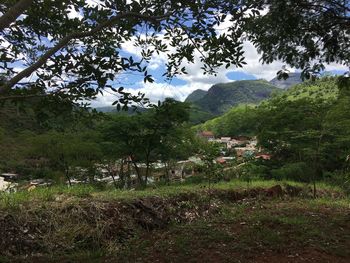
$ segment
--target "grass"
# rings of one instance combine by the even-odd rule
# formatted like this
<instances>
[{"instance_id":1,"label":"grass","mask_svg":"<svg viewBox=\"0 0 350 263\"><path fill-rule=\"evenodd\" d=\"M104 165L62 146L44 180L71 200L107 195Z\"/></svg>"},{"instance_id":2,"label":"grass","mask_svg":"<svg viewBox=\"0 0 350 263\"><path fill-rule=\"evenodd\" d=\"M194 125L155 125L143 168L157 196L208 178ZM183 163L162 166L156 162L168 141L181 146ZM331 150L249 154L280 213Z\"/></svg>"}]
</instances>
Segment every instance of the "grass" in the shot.
<instances>
[{"instance_id":1,"label":"grass","mask_svg":"<svg viewBox=\"0 0 350 263\"><path fill-rule=\"evenodd\" d=\"M350 198L343 196L334 198L331 194L318 199L306 198L286 198L269 199L257 197L241 199L234 201L224 195L216 195L211 202L213 206L212 213L208 211L207 195L202 191L208 188L206 184L177 184L159 187L151 187L138 191L127 191L97 188L90 185L84 185L69 187L57 186L1 195L2 222L6 223L2 229L6 232L10 230L11 236L20 236L19 242L25 249L27 232L22 226L28 227L35 243L34 248L39 246L45 256L32 262L199 262L195 260L205 258L207 262L238 262L258 262L260 255L307 255L311 253L308 257L326 257L324 262L342 262L341 260L350 258L350 226L348 216L350 212ZM145 213L138 214L138 209L128 202L136 198L155 197L165 197L170 199L149 199L155 207L165 207L161 212L173 217L172 221L165 226L149 230L139 226L138 219L149 216ZM239 180L214 184L213 189L244 191L247 187L247 183ZM284 183L301 186L299 183L274 181L252 181L248 188L265 188ZM196 215L193 220L183 221L175 220L175 215L182 214ZM341 191L339 189L322 184L318 184L319 191ZM189 192L198 193L189 199L176 199L176 195ZM275 262L267 259L261 262ZM5 220L9 215L11 220ZM1 263L6 258L0 258ZM276 262L287 262L282 260Z\"/></svg>"},{"instance_id":2,"label":"grass","mask_svg":"<svg viewBox=\"0 0 350 263\"><path fill-rule=\"evenodd\" d=\"M287 257L297 255L304 257L301 261L311 257L309 262L347 262L350 258L350 225L345 213L349 211L349 204L341 203L334 205L331 199L325 200L315 207L313 200L295 199L286 201L274 200L266 202L254 201L250 203L225 206L220 214L208 220L202 220L186 225L175 225L165 231L163 230L146 237L137 237L128 244L128 249L123 251L117 258L137 262L140 257L145 262L151 262L155 260L162 262L195 262L199 258L204 258L209 262L271 262L266 258L270 254L274 257L281 257L275 262L286 262ZM142 254L139 254L139 246L142 246ZM328 208L332 208L331 213L327 213ZM296 259L288 262L300 262Z\"/></svg>"},{"instance_id":3,"label":"grass","mask_svg":"<svg viewBox=\"0 0 350 263\"><path fill-rule=\"evenodd\" d=\"M150 186L143 190L132 191L128 190L119 190L111 187L104 189L90 185L75 185L71 187L63 185L48 187L38 188L31 191L19 191L15 193L0 193L0 208L15 208L20 205L31 204L38 202L50 202L69 198L71 202L84 198L90 198L98 200L127 200L152 196L157 196L164 197L176 195L180 193L186 193L195 192L208 188L208 183L193 184L189 183L178 183L167 186ZM213 184L212 188L222 190L241 190L249 188L257 188L255 187L267 188L277 184L288 184L296 186L305 186L305 184L288 181L262 180L253 180L249 185L245 182L241 180L233 180L229 182L221 182ZM341 188L328 185L321 182L317 184L317 189L330 191L341 192ZM322 202L320 199L318 202Z\"/></svg>"}]
</instances>

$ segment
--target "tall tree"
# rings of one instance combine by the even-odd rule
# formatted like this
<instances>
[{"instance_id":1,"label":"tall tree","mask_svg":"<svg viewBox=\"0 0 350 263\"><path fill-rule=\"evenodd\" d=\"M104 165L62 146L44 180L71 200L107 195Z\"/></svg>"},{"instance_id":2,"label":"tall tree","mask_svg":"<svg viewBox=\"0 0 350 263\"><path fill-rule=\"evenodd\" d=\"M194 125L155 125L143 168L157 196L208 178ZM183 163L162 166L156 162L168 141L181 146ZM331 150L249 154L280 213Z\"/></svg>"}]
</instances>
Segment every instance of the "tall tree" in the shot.
<instances>
[{"instance_id":1,"label":"tall tree","mask_svg":"<svg viewBox=\"0 0 350 263\"><path fill-rule=\"evenodd\" d=\"M157 160L160 156L164 156L165 148L172 147L181 143L176 141L177 135L173 132L189 119L188 107L184 104L171 99L166 99L164 102L144 113L131 116L120 115L114 116L110 122L106 124L103 130L105 140L119 145L120 152L126 157L130 159L138 176L138 181L140 185L145 185L150 175L151 168L151 164ZM141 173L140 163L145 163L145 172Z\"/></svg>"},{"instance_id":2,"label":"tall tree","mask_svg":"<svg viewBox=\"0 0 350 263\"><path fill-rule=\"evenodd\" d=\"M262 61L268 63L278 59L298 68L309 70L316 70L323 67L324 63L334 62L349 65L349 0L324 0L316 2L312 0L283 1L271 0L232 0L228 1L214 0L197 1L173 0L143 0L137 1L117 0L97 1L97 5L90 5L91 1L77 0L54 1L50 0L20 0L15 3L11 0L4 0L0 5L0 30L0 66L2 70L0 93L2 99L27 96L46 96L51 93L72 100L83 98L92 98L107 88L122 94L124 99L118 102L125 105L131 101L141 99L117 89L115 83L121 73L129 71L142 73L145 81L154 81L147 70L148 63L154 54L165 53L168 59L165 75L169 77L186 72L182 62L194 62L194 55L199 54L204 73L215 73L215 68L222 66L244 66L243 42L250 39L262 54ZM140 48L141 59L124 55L122 45L130 42ZM32 90L36 86L35 92L13 95L11 91L16 87L22 87L22 90ZM224 31L216 30L224 21L228 26ZM314 61L319 63L314 69L311 65ZM19 65L22 70L15 70Z\"/></svg>"},{"instance_id":3,"label":"tall tree","mask_svg":"<svg viewBox=\"0 0 350 263\"><path fill-rule=\"evenodd\" d=\"M60 133L52 131L47 133L28 138L26 139L31 142L31 146L27 150L27 156L33 159L38 159L43 158L47 159L50 167L63 173L70 186L71 184L72 173L76 167L88 169L90 173L96 162L100 160L101 156L101 151L98 145L89 134ZM93 178L94 174L89 174L89 178Z\"/></svg>"},{"instance_id":4,"label":"tall tree","mask_svg":"<svg viewBox=\"0 0 350 263\"><path fill-rule=\"evenodd\" d=\"M273 100L269 103L262 106L262 110L260 118L260 124L258 136L259 143L266 149L270 151L275 157L279 159L281 163L292 162L304 162L312 168L313 172L309 176L310 181L314 183L314 195L316 195L316 180L322 178L323 164L323 148L329 136L331 136L330 132L325 125L327 113L334 102L320 99L315 100L306 98L295 100L289 100L285 97L281 97Z\"/></svg>"}]
</instances>

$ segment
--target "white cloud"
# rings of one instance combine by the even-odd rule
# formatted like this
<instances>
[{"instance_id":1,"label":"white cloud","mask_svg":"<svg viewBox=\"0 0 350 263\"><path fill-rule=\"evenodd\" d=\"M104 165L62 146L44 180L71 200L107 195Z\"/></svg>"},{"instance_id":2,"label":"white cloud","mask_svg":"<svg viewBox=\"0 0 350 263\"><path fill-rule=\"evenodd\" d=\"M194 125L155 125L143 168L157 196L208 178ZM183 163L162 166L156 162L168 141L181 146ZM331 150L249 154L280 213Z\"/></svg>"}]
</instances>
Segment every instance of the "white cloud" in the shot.
<instances>
[{"instance_id":1,"label":"white cloud","mask_svg":"<svg viewBox=\"0 0 350 263\"><path fill-rule=\"evenodd\" d=\"M200 55L197 51L194 56L194 63L184 62L182 66L185 66L188 73L189 74L177 76L177 78L186 82L184 85L176 86L166 83L163 81L157 83L147 84L139 83L139 88L131 89L130 90L136 93L140 91L143 93L154 102L162 100L167 97L171 97L183 101L190 93L196 89L208 90L214 84L232 81L226 77L227 73L234 71L239 71L254 76L259 79L271 80L275 77L277 72L281 69L284 63L279 60L269 64L262 64L260 60L260 55L257 50L251 42L247 41L243 43L243 47L246 65L242 68L231 67L227 69L223 67L217 69L217 75L203 75L202 64L200 61ZM167 54L162 53L153 56L148 67L152 70L161 70L166 62L167 60ZM122 49L135 56L140 58L141 48L134 46L133 42L134 38L132 40L122 44ZM219 32L218 33L222 34L226 32L230 26L229 15L224 22L215 29ZM116 98L111 95L107 95L107 98L99 98L96 103L101 106L106 102L110 105ZM346 70L346 67L335 65L330 65L325 69L330 70L339 69ZM175 48L169 46L169 53L174 52ZM159 33L158 37L161 39L164 35ZM290 69L290 72L294 72L294 69Z\"/></svg>"},{"instance_id":2,"label":"white cloud","mask_svg":"<svg viewBox=\"0 0 350 263\"><path fill-rule=\"evenodd\" d=\"M208 90L213 84L192 83L194 84L177 85L177 86L167 83L143 83L140 82L136 85L140 88L128 88L124 90L136 95L139 92L145 94L145 97L149 98L152 103L155 103L159 101L163 101L166 98L170 97L180 101L184 101L188 95L192 92L197 89L201 89ZM116 94L105 92L103 96L99 95L97 99L90 104L94 107L109 106L119 98Z\"/></svg>"},{"instance_id":3,"label":"white cloud","mask_svg":"<svg viewBox=\"0 0 350 263\"><path fill-rule=\"evenodd\" d=\"M78 18L80 20L84 19L83 18L82 14L81 14L77 11L76 11L72 5L68 7L70 8L69 9L68 18L73 19Z\"/></svg>"}]
</instances>

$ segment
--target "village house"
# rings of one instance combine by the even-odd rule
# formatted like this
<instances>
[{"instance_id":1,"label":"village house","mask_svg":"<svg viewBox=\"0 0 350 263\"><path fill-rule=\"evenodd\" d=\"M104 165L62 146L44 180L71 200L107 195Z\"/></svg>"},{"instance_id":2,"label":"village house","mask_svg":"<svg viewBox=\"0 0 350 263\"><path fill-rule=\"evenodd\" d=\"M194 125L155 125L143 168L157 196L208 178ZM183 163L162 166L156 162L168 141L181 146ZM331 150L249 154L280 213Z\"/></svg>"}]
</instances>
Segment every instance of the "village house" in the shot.
<instances>
[{"instance_id":1,"label":"village house","mask_svg":"<svg viewBox=\"0 0 350 263\"><path fill-rule=\"evenodd\" d=\"M201 131L203 132L199 132L198 135L203 138L209 140L207 141L215 139L214 133L210 131Z\"/></svg>"},{"instance_id":2,"label":"village house","mask_svg":"<svg viewBox=\"0 0 350 263\"><path fill-rule=\"evenodd\" d=\"M4 173L0 174L0 192L2 191L11 192L15 192L17 188L18 184L14 182L18 177L18 174L10 173Z\"/></svg>"},{"instance_id":3,"label":"village house","mask_svg":"<svg viewBox=\"0 0 350 263\"><path fill-rule=\"evenodd\" d=\"M260 153L256 155L255 158L255 159L270 160L271 159L271 155L269 154L264 154Z\"/></svg>"}]
</instances>

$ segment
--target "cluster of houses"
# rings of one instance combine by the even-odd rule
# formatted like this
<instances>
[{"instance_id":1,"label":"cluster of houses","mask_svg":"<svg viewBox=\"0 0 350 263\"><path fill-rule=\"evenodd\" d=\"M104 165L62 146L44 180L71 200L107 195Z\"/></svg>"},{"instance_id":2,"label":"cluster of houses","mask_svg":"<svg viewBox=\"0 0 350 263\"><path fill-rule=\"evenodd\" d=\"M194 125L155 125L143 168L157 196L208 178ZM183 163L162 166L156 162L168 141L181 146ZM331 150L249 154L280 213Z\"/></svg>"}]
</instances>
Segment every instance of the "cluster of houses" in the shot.
<instances>
[{"instance_id":1,"label":"cluster of houses","mask_svg":"<svg viewBox=\"0 0 350 263\"><path fill-rule=\"evenodd\" d=\"M271 155L263 152L262 148L257 146L257 138L255 137L242 136L230 137L224 137L216 138L213 132L209 131L203 131L198 133L198 137L199 136L205 139L210 142L214 142L222 144L223 151L222 152L224 156L228 153L233 153L234 157L219 157L218 160L219 163L223 163L231 158L235 158L239 159L246 158L251 158L267 160L271 160Z\"/></svg>"},{"instance_id":2,"label":"cluster of houses","mask_svg":"<svg viewBox=\"0 0 350 263\"><path fill-rule=\"evenodd\" d=\"M197 135L211 142L215 142L222 145L222 150L220 156L217 157L216 162L226 167L232 161L244 162L248 159L257 159L270 160L272 155L263 152L261 148L257 146L257 138L255 137L242 136L232 137L224 137L216 138L213 132L207 131L202 131ZM173 181L182 181L198 173L198 168L205 163L198 157L194 156L187 160L177 161L166 167L163 162L152 163L152 176L148 178L148 183L160 181L165 178L167 178ZM97 170L97 174L94 179L96 181L111 184L120 179L118 175L121 170L127 171L129 175L129 186L132 187L137 184L137 176L130 163L124 162L117 162L111 167L105 167L102 165L98 165ZM18 175L13 173L4 173L0 175L0 191L15 191L18 185L16 182L18 178ZM51 180L37 179L36 180L32 180L26 185L26 189L30 190L42 186L48 186L53 183ZM72 178L70 184L81 183L86 183L87 181L86 176L80 176L85 179ZM143 170L147 168L141 163L139 164L139 170ZM111 169L115 170L113 178L111 175ZM84 169L79 168L81 173L84 173Z\"/></svg>"}]
</instances>

